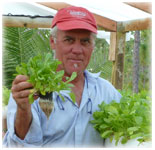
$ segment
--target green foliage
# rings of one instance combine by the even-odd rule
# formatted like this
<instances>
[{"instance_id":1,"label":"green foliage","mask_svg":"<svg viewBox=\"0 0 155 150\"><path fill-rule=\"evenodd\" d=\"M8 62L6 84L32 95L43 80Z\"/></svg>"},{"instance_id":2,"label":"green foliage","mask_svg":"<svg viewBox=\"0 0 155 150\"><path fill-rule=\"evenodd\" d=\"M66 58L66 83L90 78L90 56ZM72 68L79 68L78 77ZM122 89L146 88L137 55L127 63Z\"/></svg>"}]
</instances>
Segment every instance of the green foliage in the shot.
<instances>
[{"instance_id":1,"label":"green foliage","mask_svg":"<svg viewBox=\"0 0 155 150\"><path fill-rule=\"evenodd\" d=\"M151 48L152 48L151 45L152 44L151 41L151 37L152 35L151 30L145 30L141 32L141 36L140 51L140 65L141 63L140 68L140 81L139 86L140 90L145 89L149 89L150 87L150 83L151 83L150 79L151 75Z\"/></svg>"},{"instance_id":2,"label":"green foliage","mask_svg":"<svg viewBox=\"0 0 155 150\"><path fill-rule=\"evenodd\" d=\"M11 88L12 82L14 78L13 74L15 74L15 70L16 66L22 63L22 62L27 63L30 58L36 56L36 55L45 53L50 52L52 53L52 50L50 49L49 38L50 33L49 30L32 29L26 28L6 27L4 27L3 30L3 85L4 85L9 88Z\"/></svg>"},{"instance_id":3,"label":"green foliage","mask_svg":"<svg viewBox=\"0 0 155 150\"><path fill-rule=\"evenodd\" d=\"M51 51L49 40L50 32L49 30L37 29L24 28L8 27L4 27L3 30L3 85L7 87L7 88L11 88L12 82L14 78L13 74L15 74L15 70L16 66L22 63L22 62L27 63L30 58L38 55L39 54L43 54L49 52L52 54L52 49ZM87 69L92 72L101 72L101 77L102 77L110 81L111 81L112 63L112 62L108 60L109 50L109 45L106 41L105 39L96 39L95 49L94 50L92 55L91 60ZM150 57L151 43L151 30L145 30L141 32L140 54L140 58L139 87L139 91L146 89L146 90L150 89L150 65L151 61ZM134 39L131 38L130 41L126 42L125 53L124 79L124 85L123 89L132 89L132 77L133 49Z\"/></svg>"},{"instance_id":4,"label":"green foliage","mask_svg":"<svg viewBox=\"0 0 155 150\"><path fill-rule=\"evenodd\" d=\"M100 134L103 139L110 138L110 141L114 140L113 139L113 137L116 141L115 144L117 145L120 140L123 145L125 143L130 139L138 138L139 143L151 140L151 101L149 93L146 91L141 91L140 93L136 94L132 94L131 91L122 91L122 97L120 101L120 103L113 101L109 104L104 103L103 101L99 106L99 111L94 112L93 114L94 120L89 121L94 125L94 127Z\"/></svg>"},{"instance_id":5,"label":"green foliage","mask_svg":"<svg viewBox=\"0 0 155 150\"><path fill-rule=\"evenodd\" d=\"M139 33L141 33L140 38L141 38L140 43L140 51L139 49L140 56L139 54L140 58L139 75L139 91L144 90L149 90L150 88L150 73L151 67L150 69L151 63L151 56L150 58L151 50L151 30L144 30ZM129 42L128 40L126 43L125 52L125 58L124 75L124 85L123 89L132 89L132 78L133 56L133 52L134 40L132 37ZM134 32L131 33L134 34Z\"/></svg>"},{"instance_id":6,"label":"green foliage","mask_svg":"<svg viewBox=\"0 0 155 150\"><path fill-rule=\"evenodd\" d=\"M32 58L30 58L27 64L25 63L21 63L21 65L16 67L16 70L18 74L27 75L29 78L28 82L29 82L33 85L34 89L32 91L31 89L31 94L29 96L29 103L32 104L34 100L33 97L33 95L37 92L38 92L43 95L44 95L47 93L53 92L56 91L60 96L60 91L63 90L72 90L69 88L73 86L73 85L68 83L70 82L76 78L76 74L77 73L73 72L70 78L66 78L66 82L63 82L62 80L64 76L64 70L58 71L57 70L58 65L62 63L61 62L53 59L52 54L48 53L47 54L39 55L36 56ZM70 94L70 95L73 101L74 103L75 101L75 97L73 93ZM62 96L59 97L63 98Z\"/></svg>"},{"instance_id":7,"label":"green foliage","mask_svg":"<svg viewBox=\"0 0 155 150\"><path fill-rule=\"evenodd\" d=\"M132 72L133 72L132 70L133 66L132 68L133 62L133 53L134 39L130 38L130 40L126 42L125 52L124 67L124 80L123 89L131 89L132 91Z\"/></svg>"},{"instance_id":8,"label":"green foliage","mask_svg":"<svg viewBox=\"0 0 155 150\"><path fill-rule=\"evenodd\" d=\"M4 86L3 87L2 91L4 92L2 92L3 94L2 100L3 98L3 104L2 102L3 106L7 106L8 104L9 99L11 90Z\"/></svg>"},{"instance_id":9,"label":"green foliage","mask_svg":"<svg viewBox=\"0 0 155 150\"><path fill-rule=\"evenodd\" d=\"M96 39L95 44L95 48L92 55L90 62L87 68L90 72L101 72L101 77L102 77L110 81L111 80L112 66L112 62L108 60L109 52L109 45L106 41L105 39Z\"/></svg>"}]
</instances>

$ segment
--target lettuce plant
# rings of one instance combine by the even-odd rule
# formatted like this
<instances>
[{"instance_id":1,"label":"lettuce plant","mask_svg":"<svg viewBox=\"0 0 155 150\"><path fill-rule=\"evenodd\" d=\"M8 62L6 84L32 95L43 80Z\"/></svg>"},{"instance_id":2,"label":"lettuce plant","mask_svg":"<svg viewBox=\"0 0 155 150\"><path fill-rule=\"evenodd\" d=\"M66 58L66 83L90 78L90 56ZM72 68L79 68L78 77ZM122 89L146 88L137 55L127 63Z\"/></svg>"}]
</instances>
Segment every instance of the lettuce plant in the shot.
<instances>
[{"instance_id":1,"label":"lettuce plant","mask_svg":"<svg viewBox=\"0 0 155 150\"><path fill-rule=\"evenodd\" d=\"M60 97L64 100L64 98L60 93L61 90L69 90L71 91L71 87L74 85L69 83L76 78L76 72L73 72L71 76L72 77L66 77L66 81L65 82L63 81L64 75L64 70L58 71L57 70L58 65L62 63L61 62L52 58L52 54L51 53L47 53L43 55L38 55L32 58L30 58L27 64L25 63L20 63L22 64L16 67L17 75L19 74L28 76L29 78L28 82L30 82L33 86L33 88L29 96L29 102L31 105L34 101L34 99L33 97L35 93L39 93L39 96L44 99L51 99L52 95L52 94L54 91L58 93ZM75 96L72 92L70 92L70 96L73 102L75 102ZM46 108L48 105L47 103L47 105Z\"/></svg>"},{"instance_id":2,"label":"lettuce plant","mask_svg":"<svg viewBox=\"0 0 155 150\"><path fill-rule=\"evenodd\" d=\"M133 94L126 92L122 92L122 97L119 104L115 101L110 102L112 103L107 104L103 101L99 106L99 111L94 112L93 114L94 120L89 121L94 125L94 127L100 134L103 139L109 138L112 143L113 138L114 140L115 138L115 145L117 145L119 141L123 144L124 144L130 139L134 139L136 138L140 143L151 140L151 101L150 97L146 91L142 91L142 92L137 94Z\"/></svg>"}]
</instances>

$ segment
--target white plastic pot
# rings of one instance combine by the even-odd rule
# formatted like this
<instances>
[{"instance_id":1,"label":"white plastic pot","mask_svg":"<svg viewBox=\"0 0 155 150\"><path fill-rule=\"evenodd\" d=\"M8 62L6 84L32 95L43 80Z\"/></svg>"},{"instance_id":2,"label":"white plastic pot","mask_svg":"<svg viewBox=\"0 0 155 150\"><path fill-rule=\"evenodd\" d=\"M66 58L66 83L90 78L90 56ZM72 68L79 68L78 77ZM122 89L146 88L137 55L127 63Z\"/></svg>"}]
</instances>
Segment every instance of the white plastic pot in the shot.
<instances>
[{"instance_id":1,"label":"white plastic pot","mask_svg":"<svg viewBox=\"0 0 155 150\"><path fill-rule=\"evenodd\" d=\"M115 148L113 147L118 148L151 148L152 146L152 141L146 142L142 142L144 143L139 144L139 140L138 142L137 139L132 139L127 141L127 143L123 144L120 143L122 142L118 142L117 146L115 145L115 141L114 139L111 143L109 139L106 139L105 142L105 147L108 148Z\"/></svg>"}]
</instances>

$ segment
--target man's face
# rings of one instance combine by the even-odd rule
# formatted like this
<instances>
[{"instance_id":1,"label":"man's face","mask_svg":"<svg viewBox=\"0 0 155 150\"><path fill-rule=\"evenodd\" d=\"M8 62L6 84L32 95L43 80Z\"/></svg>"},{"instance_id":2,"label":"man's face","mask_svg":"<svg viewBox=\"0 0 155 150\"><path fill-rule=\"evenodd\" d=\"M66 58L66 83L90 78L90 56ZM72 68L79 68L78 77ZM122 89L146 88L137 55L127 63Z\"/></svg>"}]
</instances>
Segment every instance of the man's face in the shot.
<instances>
[{"instance_id":1,"label":"man's face","mask_svg":"<svg viewBox=\"0 0 155 150\"><path fill-rule=\"evenodd\" d=\"M54 43L53 42L56 55L56 58L62 62L62 63L59 67L59 69L63 69L65 71L66 75L70 75L73 73L71 72L76 72L79 74L83 72L86 68L90 60L92 52L94 48L94 40L92 35L90 31L86 30L76 29L77 30L72 30L64 31L58 30L57 35L56 43Z\"/></svg>"}]
</instances>

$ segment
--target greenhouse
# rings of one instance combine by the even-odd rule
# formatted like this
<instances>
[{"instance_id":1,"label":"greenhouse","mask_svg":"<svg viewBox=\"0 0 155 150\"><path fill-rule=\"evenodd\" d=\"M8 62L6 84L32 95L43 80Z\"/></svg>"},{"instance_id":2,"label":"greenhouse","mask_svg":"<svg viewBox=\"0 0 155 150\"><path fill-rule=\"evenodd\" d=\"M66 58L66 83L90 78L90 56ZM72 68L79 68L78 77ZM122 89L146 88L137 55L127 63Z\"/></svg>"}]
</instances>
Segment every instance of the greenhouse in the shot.
<instances>
[{"instance_id":1,"label":"greenhouse","mask_svg":"<svg viewBox=\"0 0 155 150\"><path fill-rule=\"evenodd\" d=\"M82 0L74 1L76 0L70 0L66 1L36 2L4 2L2 15L3 23L3 82L3 104L5 108L8 105L9 95L11 91L12 83L19 69L17 69L20 64L30 64L30 60L37 59L36 56L40 55L44 56L45 54L50 52L52 58L55 54L52 52L49 39L51 34L51 29L52 21L57 12L63 8L71 6L83 7L90 11L94 15L97 25L97 35L95 41L95 46L87 69L89 72L96 73L100 72L100 77L101 77L107 80L121 93L122 97L120 105L115 103L110 104L100 103L98 111L93 113L94 120L91 121L94 126L95 130L97 130L103 139L107 139L111 141L115 139L116 143L112 142L113 146L107 142L104 147L108 147L123 146L118 144L119 140L123 143L127 143L128 140L142 137L137 140L142 144L146 142L150 143L143 146L150 148L151 146L151 120L152 122L151 113L151 72L152 30L152 3L148 2L114 2L113 6L110 2L106 2L98 0L94 1ZM4 115L3 127L7 132L6 115L4 109ZM115 128L115 127L123 125L127 127L127 131L119 129ZM107 122L102 120L98 116L102 114L107 120ZM73 74L67 82L74 80L75 76ZM128 147L134 147L138 145L130 143L132 144ZM114 120L118 117L121 120ZM74 100L74 95L70 95ZM141 129L145 127L145 132ZM98 124L98 122L102 122L103 124ZM58 91L56 87L54 91ZM63 100L63 96L59 95ZM131 100L131 104L129 104L129 100ZM68 84L67 86L63 88L68 88ZM134 120L132 119L132 112ZM115 125L109 127L108 125ZM126 112L122 111L123 108ZM98 113L99 109L101 114ZM106 117L110 114L109 118ZM107 112L103 110L109 110Z\"/></svg>"}]
</instances>

